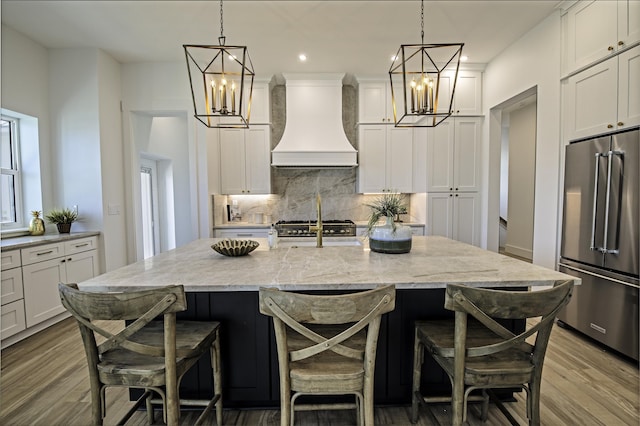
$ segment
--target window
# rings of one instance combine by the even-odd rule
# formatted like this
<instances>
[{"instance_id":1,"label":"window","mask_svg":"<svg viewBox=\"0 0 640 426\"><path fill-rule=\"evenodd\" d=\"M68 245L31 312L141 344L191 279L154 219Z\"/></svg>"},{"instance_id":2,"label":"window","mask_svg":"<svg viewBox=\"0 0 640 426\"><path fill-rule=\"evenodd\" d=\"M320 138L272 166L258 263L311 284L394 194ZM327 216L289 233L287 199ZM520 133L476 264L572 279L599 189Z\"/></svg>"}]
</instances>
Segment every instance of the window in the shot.
<instances>
[{"instance_id":1,"label":"window","mask_svg":"<svg viewBox=\"0 0 640 426\"><path fill-rule=\"evenodd\" d=\"M24 227L23 220L21 177L19 154L19 149L18 120L3 116L0 120L0 140L1 146L0 157L1 173L0 177L1 213L1 219L2 229L12 229Z\"/></svg>"}]
</instances>

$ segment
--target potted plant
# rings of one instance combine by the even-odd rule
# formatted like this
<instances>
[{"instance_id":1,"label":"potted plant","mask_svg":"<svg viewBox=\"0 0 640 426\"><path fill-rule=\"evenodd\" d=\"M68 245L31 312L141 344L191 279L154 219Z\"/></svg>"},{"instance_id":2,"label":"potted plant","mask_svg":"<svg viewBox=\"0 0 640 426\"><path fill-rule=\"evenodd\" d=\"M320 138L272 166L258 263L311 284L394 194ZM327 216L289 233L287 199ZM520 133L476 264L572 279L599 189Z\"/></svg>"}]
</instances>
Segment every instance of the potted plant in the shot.
<instances>
[{"instance_id":1,"label":"potted plant","mask_svg":"<svg viewBox=\"0 0 640 426\"><path fill-rule=\"evenodd\" d=\"M367 234L369 238L370 248L372 251L384 253L406 253L410 251L411 247L411 228L407 226L397 224L394 219L398 215L407 213L407 208L405 202L405 195L397 193L387 193L382 195L370 204L366 204L371 210L367 226ZM381 225L377 223L385 216L385 223Z\"/></svg>"},{"instance_id":2,"label":"potted plant","mask_svg":"<svg viewBox=\"0 0 640 426\"><path fill-rule=\"evenodd\" d=\"M49 212L45 217L47 221L56 225L59 233L70 233L71 225L74 222L78 220L78 216L77 211L66 208L61 209L54 209Z\"/></svg>"}]
</instances>

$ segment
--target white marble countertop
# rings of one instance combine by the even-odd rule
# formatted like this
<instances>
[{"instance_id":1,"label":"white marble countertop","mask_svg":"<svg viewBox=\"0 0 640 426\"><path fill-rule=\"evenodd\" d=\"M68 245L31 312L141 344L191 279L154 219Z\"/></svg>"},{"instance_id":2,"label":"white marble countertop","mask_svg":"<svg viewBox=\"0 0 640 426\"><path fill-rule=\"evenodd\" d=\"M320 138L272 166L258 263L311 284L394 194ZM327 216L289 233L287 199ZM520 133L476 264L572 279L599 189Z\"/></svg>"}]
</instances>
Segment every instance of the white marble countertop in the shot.
<instances>
[{"instance_id":1,"label":"white marble countertop","mask_svg":"<svg viewBox=\"0 0 640 426\"><path fill-rule=\"evenodd\" d=\"M210 247L218 238L198 240L176 249L104 274L79 284L82 289L100 291L121 291L183 283L187 292L232 291L256 291L261 287L274 287L286 290L332 290L367 289L386 284L395 284L397 289L422 289L443 288L449 283L463 283L476 286L497 287L550 286L557 280L578 279L555 271L442 237L414 237L411 253L394 255L370 252L367 240L360 246L325 247L320 249L313 247L283 247L269 250L266 239L256 239L261 244L255 251L244 257L226 257L215 252Z\"/></svg>"},{"instance_id":2,"label":"white marble countertop","mask_svg":"<svg viewBox=\"0 0 640 426\"><path fill-rule=\"evenodd\" d=\"M66 234L47 234L39 236L29 236L31 235L7 238L0 241L1 249L4 251L9 250L26 248L43 244L56 243L81 238L93 236L99 236L101 232L74 232Z\"/></svg>"}]
</instances>

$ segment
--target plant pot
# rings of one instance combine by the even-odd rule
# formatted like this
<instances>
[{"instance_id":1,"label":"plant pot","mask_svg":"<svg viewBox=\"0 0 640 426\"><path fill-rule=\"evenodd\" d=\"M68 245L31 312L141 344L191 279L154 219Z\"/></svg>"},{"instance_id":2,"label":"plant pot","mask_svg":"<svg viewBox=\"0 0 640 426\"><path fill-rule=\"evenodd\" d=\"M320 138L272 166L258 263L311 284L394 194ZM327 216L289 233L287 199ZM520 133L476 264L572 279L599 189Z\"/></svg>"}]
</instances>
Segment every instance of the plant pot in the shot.
<instances>
[{"instance_id":1,"label":"plant pot","mask_svg":"<svg viewBox=\"0 0 640 426\"><path fill-rule=\"evenodd\" d=\"M66 233L70 233L72 223L60 223L58 224L56 224L58 231L61 234Z\"/></svg>"},{"instance_id":2,"label":"plant pot","mask_svg":"<svg viewBox=\"0 0 640 426\"><path fill-rule=\"evenodd\" d=\"M371 250L375 252L393 254L398 254L407 253L411 251L412 235L411 228L405 225L395 224L395 230L394 225L393 218L387 216L385 225L377 225L373 227L369 236L369 245Z\"/></svg>"}]
</instances>

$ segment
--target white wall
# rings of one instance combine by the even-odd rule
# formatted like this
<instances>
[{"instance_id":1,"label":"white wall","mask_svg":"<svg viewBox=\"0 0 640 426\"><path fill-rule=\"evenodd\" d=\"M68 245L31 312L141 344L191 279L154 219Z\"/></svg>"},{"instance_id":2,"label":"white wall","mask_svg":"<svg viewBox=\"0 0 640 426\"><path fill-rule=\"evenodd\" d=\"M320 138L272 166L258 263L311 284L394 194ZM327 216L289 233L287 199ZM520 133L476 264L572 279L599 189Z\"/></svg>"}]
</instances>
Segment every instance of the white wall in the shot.
<instances>
[{"instance_id":1,"label":"white wall","mask_svg":"<svg viewBox=\"0 0 640 426\"><path fill-rule=\"evenodd\" d=\"M532 260L534 221L534 196L535 184L534 180L535 164L536 104L532 103L526 107L512 111L509 115L509 165L508 179L509 183L508 204L508 230L505 248L507 252Z\"/></svg>"},{"instance_id":2,"label":"white wall","mask_svg":"<svg viewBox=\"0 0 640 426\"><path fill-rule=\"evenodd\" d=\"M49 67L47 50L37 43L8 27L2 24L1 29L1 107L37 118L38 122L38 134L41 163L41 170L40 185L42 189L42 205L34 206L25 205L25 209L38 209L49 210L53 205L53 187L51 162L46 160L51 158L51 153L49 107ZM48 226L47 231L52 232Z\"/></svg>"},{"instance_id":3,"label":"white wall","mask_svg":"<svg viewBox=\"0 0 640 426\"><path fill-rule=\"evenodd\" d=\"M555 269L558 225L558 205L560 158L560 74L561 40L560 12L558 11L541 23L512 45L487 65L484 75L483 111L489 117L491 108L537 85L538 105L537 111L534 245L534 263ZM495 131L496 126L493 118L485 121L483 138L486 142L482 154L482 163L489 166L483 169L483 212L482 223L484 223L482 239L487 249L498 250L500 131Z\"/></svg>"},{"instance_id":4,"label":"white wall","mask_svg":"<svg viewBox=\"0 0 640 426\"><path fill-rule=\"evenodd\" d=\"M112 270L127 264L126 238L127 234L125 216L124 157L122 139L122 124L120 108L120 93L121 81L120 64L104 52L98 51L98 89L99 93L100 145L102 202L103 236L105 251L106 271Z\"/></svg>"}]
</instances>

